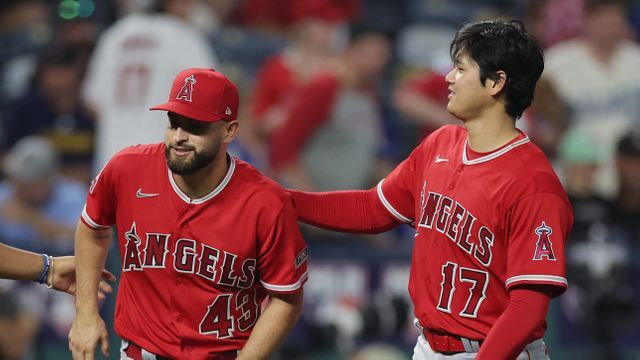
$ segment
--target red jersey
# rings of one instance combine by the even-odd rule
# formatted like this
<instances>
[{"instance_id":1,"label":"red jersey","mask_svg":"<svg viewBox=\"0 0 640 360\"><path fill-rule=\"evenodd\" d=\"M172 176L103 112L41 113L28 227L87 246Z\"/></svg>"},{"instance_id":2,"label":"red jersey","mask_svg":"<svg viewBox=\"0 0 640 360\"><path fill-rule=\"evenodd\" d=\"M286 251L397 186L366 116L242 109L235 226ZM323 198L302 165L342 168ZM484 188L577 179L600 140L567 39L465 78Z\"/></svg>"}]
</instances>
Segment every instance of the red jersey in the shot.
<instances>
[{"instance_id":1,"label":"red jersey","mask_svg":"<svg viewBox=\"0 0 640 360\"><path fill-rule=\"evenodd\" d=\"M299 292L307 278L307 250L300 233L290 197L282 188L245 162L229 157L229 170L219 186L203 198L191 199L178 188L166 164L163 144L132 146L113 157L93 182L82 217L83 223L96 230L116 225L122 262L122 273L116 302L115 330L118 335L155 354L175 358L204 359L218 353L242 348L259 316L262 302L269 292Z\"/></svg>"},{"instance_id":2,"label":"red jersey","mask_svg":"<svg viewBox=\"0 0 640 360\"><path fill-rule=\"evenodd\" d=\"M565 261L564 246L573 221L572 210L564 189L542 151L524 135L499 150L470 159L466 129L459 126L444 126L426 139L398 167L379 183L377 190L380 199L390 213L401 221L413 224L416 229L409 288L415 307L415 314L421 325L433 331L439 331L472 339L483 340L509 303L508 289L519 284L546 285L556 286L558 295L566 289ZM530 336L532 340L542 337L546 324Z\"/></svg>"},{"instance_id":3,"label":"red jersey","mask_svg":"<svg viewBox=\"0 0 640 360\"><path fill-rule=\"evenodd\" d=\"M291 70L284 55L280 54L267 59L260 70L253 95L251 112L253 116L251 120L258 121L262 121L265 113L278 104L285 102L297 85L297 80Z\"/></svg>"}]
</instances>

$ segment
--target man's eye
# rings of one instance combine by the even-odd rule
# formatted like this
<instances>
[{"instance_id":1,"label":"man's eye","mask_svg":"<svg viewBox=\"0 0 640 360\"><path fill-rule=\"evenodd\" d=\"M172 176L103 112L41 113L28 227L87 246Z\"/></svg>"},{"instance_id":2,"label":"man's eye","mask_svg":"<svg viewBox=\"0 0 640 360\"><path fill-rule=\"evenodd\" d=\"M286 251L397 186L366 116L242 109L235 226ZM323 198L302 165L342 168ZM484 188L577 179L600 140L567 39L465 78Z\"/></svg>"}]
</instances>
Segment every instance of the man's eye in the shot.
<instances>
[{"instance_id":1,"label":"man's eye","mask_svg":"<svg viewBox=\"0 0 640 360\"><path fill-rule=\"evenodd\" d=\"M197 135L202 134L206 132L206 128L202 127L187 127L189 128L185 128L185 131L189 132L189 133Z\"/></svg>"}]
</instances>

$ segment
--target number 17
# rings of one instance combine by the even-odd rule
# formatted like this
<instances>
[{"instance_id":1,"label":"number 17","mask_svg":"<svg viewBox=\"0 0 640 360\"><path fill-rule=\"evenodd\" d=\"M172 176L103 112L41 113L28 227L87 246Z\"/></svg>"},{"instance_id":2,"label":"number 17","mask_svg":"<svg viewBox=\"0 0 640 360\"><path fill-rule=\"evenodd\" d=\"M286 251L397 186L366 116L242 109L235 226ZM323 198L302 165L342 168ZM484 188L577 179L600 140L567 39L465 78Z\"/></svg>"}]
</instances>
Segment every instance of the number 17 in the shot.
<instances>
[{"instance_id":1,"label":"number 17","mask_svg":"<svg viewBox=\"0 0 640 360\"><path fill-rule=\"evenodd\" d=\"M469 295L465 307L459 314L461 317L476 318L481 304L486 297L486 290L488 286L489 277L487 272L458 266L458 264L451 262L447 262L442 268L443 279L441 285L441 291L437 309L447 313L451 313L451 304L456 288L456 273L458 274L459 282L467 282L472 284L469 290Z\"/></svg>"}]
</instances>

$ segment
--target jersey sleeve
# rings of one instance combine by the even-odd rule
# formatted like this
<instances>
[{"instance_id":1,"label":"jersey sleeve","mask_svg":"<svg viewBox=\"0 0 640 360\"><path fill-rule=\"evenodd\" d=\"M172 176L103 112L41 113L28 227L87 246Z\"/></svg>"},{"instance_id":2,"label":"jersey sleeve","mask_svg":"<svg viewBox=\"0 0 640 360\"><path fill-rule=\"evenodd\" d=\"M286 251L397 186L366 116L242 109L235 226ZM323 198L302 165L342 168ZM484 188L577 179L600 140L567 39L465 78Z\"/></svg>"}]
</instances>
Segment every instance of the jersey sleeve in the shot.
<instances>
[{"instance_id":1,"label":"jersey sleeve","mask_svg":"<svg viewBox=\"0 0 640 360\"><path fill-rule=\"evenodd\" d=\"M300 291L307 278L307 263L308 251L299 229L295 212L291 203L287 202L279 212L266 238L262 243L259 250L258 269L262 286L271 292L288 293Z\"/></svg>"},{"instance_id":2,"label":"jersey sleeve","mask_svg":"<svg viewBox=\"0 0 640 360\"><path fill-rule=\"evenodd\" d=\"M280 127L272 133L270 142L271 146L270 161L273 169L282 169L298 161L301 152L319 128L329 120L329 116L339 90L339 82L333 75L320 75L304 86L298 89L290 109L284 121L284 125Z\"/></svg>"},{"instance_id":3,"label":"jersey sleeve","mask_svg":"<svg viewBox=\"0 0 640 360\"><path fill-rule=\"evenodd\" d=\"M377 185L377 191L379 199L382 203L388 212L401 222L409 224L414 222L415 216L415 185L422 172L421 159L425 148L426 140L412 152L407 159L403 161Z\"/></svg>"},{"instance_id":4,"label":"jersey sleeve","mask_svg":"<svg viewBox=\"0 0 640 360\"><path fill-rule=\"evenodd\" d=\"M116 195L115 186L115 158L108 162L92 182L86 200L85 206L82 212L81 219L85 225L95 230L106 229L112 226L115 222Z\"/></svg>"},{"instance_id":5,"label":"jersey sleeve","mask_svg":"<svg viewBox=\"0 0 640 360\"><path fill-rule=\"evenodd\" d=\"M509 289L517 285L529 284L538 285L549 285L557 287L557 296L566 290L567 285L565 265L565 243L572 225L573 219L572 211L569 204L561 197L552 193L537 193L526 197L518 201L508 212L508 219L509 227L507 237L507 277L505 286Z\"/></svg>"}]
</instances>

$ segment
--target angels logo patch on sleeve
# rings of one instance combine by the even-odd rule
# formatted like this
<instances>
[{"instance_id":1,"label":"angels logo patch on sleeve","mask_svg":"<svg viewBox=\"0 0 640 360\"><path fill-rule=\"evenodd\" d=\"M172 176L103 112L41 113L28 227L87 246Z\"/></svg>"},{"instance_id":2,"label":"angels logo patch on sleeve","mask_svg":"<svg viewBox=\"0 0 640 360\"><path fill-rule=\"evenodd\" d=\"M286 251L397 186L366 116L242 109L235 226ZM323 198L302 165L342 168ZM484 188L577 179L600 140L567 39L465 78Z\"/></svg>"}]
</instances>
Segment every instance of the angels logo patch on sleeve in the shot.
<instances>
[{"instance_id":1,"label":"angels logo patch on sleeve","mask_svg":"<svg viewBox=\"0 0 640 360\"><path fill-rule=\"evenodd\" d=\"M533 260L542 260L546 257L547 260L555 261L556 259L554 253L551 239L551 235L553 232L552 228L550 227L543 221L541 225L535 229L535 233L538 237L534 254Z\"/></svg>"}]
</instances>

